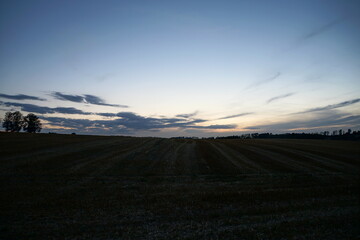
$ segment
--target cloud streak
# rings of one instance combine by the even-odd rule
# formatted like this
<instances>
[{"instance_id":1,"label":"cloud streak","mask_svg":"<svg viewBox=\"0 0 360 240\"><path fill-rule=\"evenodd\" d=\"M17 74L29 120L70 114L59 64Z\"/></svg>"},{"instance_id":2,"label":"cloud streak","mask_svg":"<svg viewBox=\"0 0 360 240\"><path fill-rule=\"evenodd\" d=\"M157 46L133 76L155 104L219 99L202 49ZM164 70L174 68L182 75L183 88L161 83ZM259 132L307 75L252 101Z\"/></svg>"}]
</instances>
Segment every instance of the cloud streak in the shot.
<instances>
[{"instance_id":1,"label":"cloud streak","mask_svg":"<svg viewBox=\"0 0 360 240\"><path fill-rule=\"evenodd\" d=\"M254 114L254 112L245 112L247 113L242 113L234 115L225 116L225 117L218 118L218 120L227 119L228 119L244 116Z\"/></svg>"},{"instance_id":2,"label":"cloud streak","mask_svg":"<svg viewBox=\"0 0 360 240\"><path fill-rule=\"evenodd\" d=\"M330 112L318 117L314 119L290 121L283 122L266 125L249 126L245 128L251 130L271 131L269 132L276 131L291 131L295 129L303 129L324 128L328 128L341 126L350 127L348 128L355 127L360 127L360 115L355 115L335 114Z\"/></svg>"},{"instance_id":3,"label":"cloud streak","mask_svg":"<svg viewBox=\"0 0 360 240\"><path fill-rule=\"evenodd\" d=\"M303 36L300 40L307 40L315 37L327 31L328 31L340 23L344 20L344 18L341 18L334 20L323 25L318 28L311 31Z\"/></svg>"},{"instance_id":4,"label":"cloud streak","mask_svg":"<svg viewBox=\"0 0 360 240\"><path fill-rule=\"evenodd\" d=\"M269 78L259 81L256 82L248 86L246 89L249 89L254 88L259 86L270 82L273 81L281 76L281 72L277 72L277 73Z\"/></svg>"},{"instance_id":5,"label":"cloud streak","mask_svg":"<svg viewBox=\"0 0 360 240\"><path fill-rule=\"evenodd\" d=\"M93 95L86 94L82 95L76 95L66 94L59 92L54 92L50 95L57 99L65 101L69 101L79 103L84 103L97 105L106 106L119 107L124 108L128 108L128 106L127 105L111 104L106 103L103 99L97 96Z\"/></svg>"},{"instance_id":6,"label":"cloud streak","mask_svg":"<svg viewBox=\"0 0 360 240\"><path fill-rule=\"evenodd\" d=\"M12 95L4 94L0 93L0 98L4 98L14 100L32 100L45 101L46 99L41 98L34 96L26 95L22 94Z\"/></svg>"},{"instance_id":7,"label":"cloud streak","mask_svg":"<svg viewBox=\"0 0 360 240\"><path fill-rule=\"evenodd\" d=\"M275 101L285 98L289 97L295 94L296 93L286 93L288 94L284 94L276 96L272 98L268 99L266 103L268 104Z\"/></svg>"},{"instance_id":8,"label":"cloud streak","mask_svg":"<svg viewBox=\"0 0 360 240\"><path fill-rule=\"evenodd\" d=\"M202 129L233 129L237 127L238 126L234 124L231 124L227 125L217 125L201 126L189 126L186 128Z\"/></svg>"},{"instance_id":9,"label":"cloud streak","mask_svg":"<svg viewBox=\"0 0 360 240\"><path fill-rule=\"evenodd\" d=\"M310 31L306 33L302 36L297 39L294 43L288 50L296 49L304 43L311 40L312 39L317 37L320 35L325 33L333 28L345 20L345 17L342 17L329 22L317 28L315 28Z\"/></svg>"},{"instance_id":10,"label":"cloud streak","mask_svg":"<svg viewBox=\"0 0 360 240\"><path fill-rule=\"evenodd\" d=\"M322 111L326 110L330 110L347 106L355 104L359 102L360 102L360 98L356 98L358 99L354 99L338 103L329 105L323 107L313 108L300 112L299 112L296 114L306 113Z\"/></svg>"},{"instance_id":11,"label":"cloud streak","mask_svg":"<svg viewBox=\"0 0 360 240\"><path fill-rule=\"evenodd\" d=\"M340 126L349 127L360 127L360 115L353 115L346 113L340 113L335 110L342 107L349 106L360 102L360 98L356 98L358 99L354 99L333 104L321 107L313 108L301 112L293 113L296 114L303 114L310 113L315 114L307 116L304 120L300 119L292 119L287 121L276 123L251 126L245 128L251 130L272 131L291 131L294 129L300 129L323 128L327 128Z\"/></svg>"}]
</instances>

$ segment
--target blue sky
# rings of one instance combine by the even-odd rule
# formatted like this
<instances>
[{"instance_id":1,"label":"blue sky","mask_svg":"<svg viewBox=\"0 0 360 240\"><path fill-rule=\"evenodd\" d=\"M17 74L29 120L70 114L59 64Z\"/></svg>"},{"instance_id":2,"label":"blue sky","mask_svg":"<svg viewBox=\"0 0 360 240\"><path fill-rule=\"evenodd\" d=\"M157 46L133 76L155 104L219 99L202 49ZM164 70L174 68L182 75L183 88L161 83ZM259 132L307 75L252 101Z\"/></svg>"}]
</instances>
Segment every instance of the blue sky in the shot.
<instances>
[{"instance_id":1,"label":"blue sky","mask_svg":"<svg viewBox=\"0 0 360 240\"><path fill-rule=\"evenodd\" d=\"M325 129L351 128L360 129L360 85L359 81L360 71L360 3L356 1L319 1L95 1L15 1L0 2L0 117L4 116L6 111L20 110L24 113L35 112L44 122L44 131L73 132L92 134L123 134L139 136L212 136L254 132L321 131Z\"/></svg>"}]
</instances>

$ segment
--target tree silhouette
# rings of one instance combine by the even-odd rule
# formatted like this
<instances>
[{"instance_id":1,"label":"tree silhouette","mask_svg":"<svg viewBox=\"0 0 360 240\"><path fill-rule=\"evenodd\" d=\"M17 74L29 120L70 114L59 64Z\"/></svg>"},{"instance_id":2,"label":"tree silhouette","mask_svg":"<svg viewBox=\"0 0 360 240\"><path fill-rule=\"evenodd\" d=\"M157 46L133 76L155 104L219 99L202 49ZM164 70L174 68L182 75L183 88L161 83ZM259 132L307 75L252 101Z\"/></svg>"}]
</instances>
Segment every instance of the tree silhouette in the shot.
<instances>
[{"instance_id":1,"label":"tree silhouette","mask_svg":"<svg viewBox=\"0 0 360 240\"><path fill-rule=\"evenodd\" d=\"M22 128L24 123L22 114L18 111L14 112L7 112L4 119L3 120L3 125L2 123L3 129L4 127L7 132L9 131L12 132L19 132Z\"/></svg>"},{"instance_id":2,"label":"tree silhouette","mask_svg":"<svg viewBox=\"0 0 360 240\"><path fill-rule=\"evenodd\" d=\"M34 114L33 113L29 113L25 118L24 116L24 122L23 127L24 131L28 132L29 133L33 133L40 132L42 128L42 125L39 118Z\"/></svg>"}]
</instances>

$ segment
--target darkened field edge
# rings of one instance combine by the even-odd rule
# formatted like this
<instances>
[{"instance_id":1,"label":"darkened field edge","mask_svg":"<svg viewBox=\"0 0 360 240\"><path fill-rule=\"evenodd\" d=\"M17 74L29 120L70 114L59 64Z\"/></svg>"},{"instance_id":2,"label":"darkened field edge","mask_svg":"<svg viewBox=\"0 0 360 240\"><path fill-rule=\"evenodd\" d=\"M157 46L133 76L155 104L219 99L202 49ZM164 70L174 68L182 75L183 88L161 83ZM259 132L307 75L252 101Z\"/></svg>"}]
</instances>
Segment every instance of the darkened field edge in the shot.
<instances>
[{"instance_id":1,"label":"darkened field edge","mask_svg":"<svg viewBox=\"0 0 360 240\"><path fill-rule=\"evenodd\" d=\"M91 136L44 134L0 133L0 239L217 239L355 239L359 237L359 170L360 148L358 141L300 140L288 139L228 139L206 140Z\"/></svg>"}]
</instances>

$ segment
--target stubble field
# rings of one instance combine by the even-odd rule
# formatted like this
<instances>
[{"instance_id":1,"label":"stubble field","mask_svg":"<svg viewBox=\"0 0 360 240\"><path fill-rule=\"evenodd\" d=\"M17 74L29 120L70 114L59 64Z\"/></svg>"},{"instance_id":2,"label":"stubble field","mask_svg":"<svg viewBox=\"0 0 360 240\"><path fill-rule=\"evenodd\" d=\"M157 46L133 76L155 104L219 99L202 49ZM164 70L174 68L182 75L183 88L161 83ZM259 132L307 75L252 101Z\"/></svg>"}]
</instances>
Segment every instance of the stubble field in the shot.
<instances>
[{"instance_id":1,"label":"stubble field","mask_svg":"<svg viewBox=\"0 0 360 240\"><path fill-rule=\"evenodd\" d=\"M359 239L359 180L360 142L316 140L271 140L249 139L208 140L83 136L48 134L16 134L0 133L0 239Z\"/></svg>"}]
</instances>

